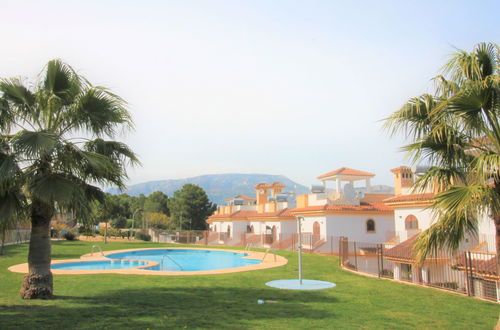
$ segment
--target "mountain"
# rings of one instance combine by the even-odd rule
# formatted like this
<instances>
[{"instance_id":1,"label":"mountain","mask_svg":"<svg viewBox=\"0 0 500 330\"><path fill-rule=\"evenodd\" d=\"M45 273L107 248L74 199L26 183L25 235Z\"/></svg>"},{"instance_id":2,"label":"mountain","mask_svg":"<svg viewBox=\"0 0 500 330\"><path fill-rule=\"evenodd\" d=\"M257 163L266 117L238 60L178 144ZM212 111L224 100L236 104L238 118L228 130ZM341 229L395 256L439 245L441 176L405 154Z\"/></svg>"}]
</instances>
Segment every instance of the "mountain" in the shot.
<instances>
[{"instance_id":1,"label":"mountain","mask_svg":"<svg viewBox=\"0 0 500 330\"><path fill-rule=\"evenodd\" d=\"M205 175L182 179L175 179L145 182L129 186L124 192L130 195L135 196L142 194L147 195L155 191L161 191L165 193L169 196L173 196L173 192L181 188L185 184L196 184L203 188L207 193L209 199L219 205L224 204L225 199L239 195L246 195L251 197L255 197L255 191L254 186L262 182L268 183L277 182L285 184L284 192L293 191L296 195L308 193L308 188L291 180L284 176L280 175L254 174L216 174L214 175ZM107 191L114 194L122 193L118 189L112 188Z\"/></svg>"}]
</instances>

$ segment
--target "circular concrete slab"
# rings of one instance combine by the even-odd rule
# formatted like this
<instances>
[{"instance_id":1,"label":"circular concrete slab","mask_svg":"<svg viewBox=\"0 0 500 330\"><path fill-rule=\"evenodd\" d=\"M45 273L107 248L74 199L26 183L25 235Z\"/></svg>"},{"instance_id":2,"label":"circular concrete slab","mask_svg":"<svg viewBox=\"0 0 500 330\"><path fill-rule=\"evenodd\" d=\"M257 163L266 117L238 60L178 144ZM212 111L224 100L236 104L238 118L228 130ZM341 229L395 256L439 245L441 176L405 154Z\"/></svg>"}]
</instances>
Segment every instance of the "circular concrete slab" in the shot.
<instances>
[{"instance_id":1,"label":"circular concrete slab","mask_svg":"<svg viewBox=\"0 0 500 330\"><path fill-rule=\"evenodd\" d=\"M336 286L336 284L331 282L315 280L302 280L302 285L298 279L287 279L283 280L276 280L265 283L268 286L281 289L296 290L320 290L325 289L332 288Z\"/></svg>"}]
</instances>

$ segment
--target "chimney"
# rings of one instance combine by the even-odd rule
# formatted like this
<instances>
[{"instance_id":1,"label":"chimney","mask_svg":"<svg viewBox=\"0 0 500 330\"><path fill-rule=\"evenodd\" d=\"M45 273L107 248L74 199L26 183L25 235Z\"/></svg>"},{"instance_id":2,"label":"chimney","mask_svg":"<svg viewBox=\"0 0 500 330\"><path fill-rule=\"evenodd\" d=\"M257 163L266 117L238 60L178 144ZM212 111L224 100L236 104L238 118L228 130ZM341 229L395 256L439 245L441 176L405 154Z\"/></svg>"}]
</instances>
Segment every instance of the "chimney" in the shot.
<instances>
[{"instance_id":1,"label":"chimney","mask_svg":"<svg viewBox=\"0 0 500 330\"><path fill-rule=\"evenodd\" d=\"M256 192L256 201L257 205L263 204L267 203L268 195L268 188L267 184L263 183L260 183L255 186Z\"/></svg>"},{"instance_id":2,"label":"chimney","mask_svg":"<svg viewBox=\"0 0 500 330\"><path fill-rule=\"evenodd\" d=\"M271 190L271 195L272 197L276 197L276 195L281 193L285 186L284 184L277 182L273 182L269 187Z\"/></svg>"},{"instance_id":3,"label":"chimney","mask_svg":"<svg viewBox=\"0 0 500 330\"><path fill-rule=\"evenodd\" d=\"M413 173L410 167L404 166L400 166L400 167L392 169L391 171L394 175L394 182L395 196L400 195L404 193L406 191L403 191L412 187L414 182Z\"/></svg>"}]
</instances>

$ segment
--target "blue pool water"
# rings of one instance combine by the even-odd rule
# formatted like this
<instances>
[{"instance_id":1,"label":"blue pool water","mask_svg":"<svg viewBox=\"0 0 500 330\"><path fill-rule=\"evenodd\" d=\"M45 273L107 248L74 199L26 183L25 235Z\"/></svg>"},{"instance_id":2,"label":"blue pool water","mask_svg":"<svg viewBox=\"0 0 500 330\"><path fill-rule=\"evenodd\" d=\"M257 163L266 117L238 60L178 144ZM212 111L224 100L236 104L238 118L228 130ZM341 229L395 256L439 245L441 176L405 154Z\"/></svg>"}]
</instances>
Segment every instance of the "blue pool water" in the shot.
<instances>
[{"instance_id":1,"label":"blue pool water","mask_svg":"<svg viewBox=\"0 0 500 330\"><path fill-rule=\"evenodd\" d=\"M154 261L159 263L159 265L144 269L152 270L173 271L200 271L222 269L238 267L262 263L260 260L250 259L242 259L247 255L243 253L239 253L220 251L199 250L179 249L157 249L153 250L143 250L124 252L107 255L107 258L114 259L129 259Z\"/></svg>"},{"instance_id":2,"label":"blue pool water","mask_svg":"<svg viewBox=\"0 0 500 330\"><path fill-rule=\"evenodd\" d=\"M143 261L113 260L106 260L102 261L89 261L75 262L55 264L51 265L51 269L70 270L98 270L121 269L126 269L145 265L148 263Z\"/></svg>"},{"instance_id":3,"label":"blue pool water","mask_svg":"<svg viewBox=\"0 0 500 330\"><path fill-rule=\"evenodd\" d=\"M201 271L222 269L238 267L257 264L261 263L261 260L249 259L243 259L247 254L221 251L178 249L155 249L153 250L139 250L116 253L107 255L106 257L113 260L97 261L87 261L56 264L51 265L51 269L78 270L95 270L118 269L125 269L147 265L149 261L159 262L159 265L143 268L147 270L168 271Z\"/></svg>"}]
</instances>

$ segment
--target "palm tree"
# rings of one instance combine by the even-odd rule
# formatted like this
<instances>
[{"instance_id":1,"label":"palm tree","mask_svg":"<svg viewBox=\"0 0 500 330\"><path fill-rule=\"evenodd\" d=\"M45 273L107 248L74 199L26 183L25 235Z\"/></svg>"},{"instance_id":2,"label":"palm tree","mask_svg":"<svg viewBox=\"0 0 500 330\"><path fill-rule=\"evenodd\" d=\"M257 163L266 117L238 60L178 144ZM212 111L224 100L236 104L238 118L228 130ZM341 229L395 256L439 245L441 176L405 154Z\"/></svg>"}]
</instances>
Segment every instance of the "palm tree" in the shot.
<instances>
[{"instance_id":1,"label":"palm tree","mask_svg":"<svg viewBox=\"0 0 500 330\"><path fill-rule=\"evenodd\" d=\"M50 222L56 208L70 210L83 219L89 215L91 201L103 201L104 195L98 185L113 184L123 188L126 177L125 168L127 164L138 164L138 158L124 143L104 139L114 138L119 130L132 128L132 122L124 101L105 88L91 85L87 80L80 76L68 65L59 60L52 60L47 65L34 85L17 78L0 79L0 219L10 219L28 216L31 221L31 235L28 258L29 272L24 278L21 293L23 299L52 298L53 290L52 275L50 270L51 248L49 233Z\"/></svg>"},{"instance_id":2,"label":"palm tree","mask_svg":"<svg viewBox=\"0 0 500 330\"><path fill-rule=\"evenodd\" d=\"M498 268L500 271L500 261L498 257L500 249L500 65L499 46L493 43L480 43L475 46L472 52L460 50L451 55L449 62L443 67L443 74L434 78L435 86L435 93L422 95L411 99L399 110L386 119L385 126L393 133L402 132L411 143L403 147L413 162L423 162L431 165L430 169L415 182L415 190L433 186L437 193L434 198L432 207L437 217L437 222L419 236L416 246L417 255L422 262L429 254L435 254L441 249L457 250L461 242L467 234L477 235L479 216L490 215L497 229L496 242Z\"/></svg>"}]
</instances>

